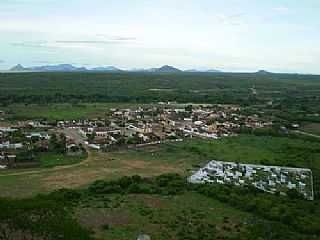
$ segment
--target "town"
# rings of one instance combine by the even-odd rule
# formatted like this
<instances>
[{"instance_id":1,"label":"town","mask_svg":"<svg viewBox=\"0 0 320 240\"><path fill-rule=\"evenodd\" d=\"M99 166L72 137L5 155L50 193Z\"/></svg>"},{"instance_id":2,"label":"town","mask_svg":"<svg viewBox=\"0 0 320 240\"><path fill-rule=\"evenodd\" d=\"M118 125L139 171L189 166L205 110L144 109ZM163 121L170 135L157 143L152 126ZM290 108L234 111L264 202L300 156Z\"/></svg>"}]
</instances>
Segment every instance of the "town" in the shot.
<instances>
[{"instance_id":1,"label":"town","mask_svg":"<svg viewBox=\"0 0 320 240\"><path fill-rule=\"evenodd\" d=\"M247 164L243 164L232 162L226 162L216 161L212 160L205 167L201 168L188 179L192 183L212 183L240 185L251 185L263 191L275 194L286 195L289 190L296 190L308 200L314 200L312 173L310 169L300 168L292 168L276 166L270 166Z\"/></svg>"},{"instance_id":2,"label":"town","mask_svg":"<svg viewBox=\"0 0 320 240\"><path fill-rule=\"evenodd\" d=\"M239 106L229 105L186 105L157 103L159 104L145 108L139 107L132 109L115 109L117 108L106 109L105 117L96 119L60 120L54 123L43 120L34 120L19 122L12 126L0 128L0 169L37 166L37 153L52 151L61 153L74 155L83 153L87 149L106 151L121 147L129 147L131 146L140 147L172 141L183 141L183 139L193 137L216 140L222 137L226 137L236 135L243 128L252 129L268 127L272 126L272 122L261 118L256 115L243 115ZM5 113L1 111L2 118L5 119Z\"/></svg>"}]
</instances>

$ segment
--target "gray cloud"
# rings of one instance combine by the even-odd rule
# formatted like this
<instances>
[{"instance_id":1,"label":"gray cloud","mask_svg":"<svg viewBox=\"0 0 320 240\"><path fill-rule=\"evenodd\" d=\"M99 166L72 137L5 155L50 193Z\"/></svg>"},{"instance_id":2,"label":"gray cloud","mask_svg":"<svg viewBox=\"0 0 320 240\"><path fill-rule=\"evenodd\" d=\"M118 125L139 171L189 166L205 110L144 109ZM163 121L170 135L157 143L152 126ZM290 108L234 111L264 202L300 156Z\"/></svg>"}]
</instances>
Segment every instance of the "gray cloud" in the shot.
<instances>
[{"instance_id":1,"label":"gray cloud","mask_svg":"<svg viewBox=\"0 0 320 240\"><path fill-rule=\"evenodd\" d=\"M10 45L14 47L25 48L46 49L56 49L61 47L62 46L58 44L76 45L77 44L98 45L105 45L120 44L133 43L136 39L132 37L110 37L109 39L99 40L57 40L52 42L44 41L30 41L14 42Z\"/></svg>"},{"instance_id":2,"label":"gray cloud","mask_svg":"<svg viewBox=\"0 0 320 240\"><path fill-rule=\"evenodd\" d=\"M92 44L96 45L111 44L119 44L130 43L136 40L135 38L123 37L115 37L115 38L104 40L57 40L56 43L71 44Z\"/></svg>"},{"instance_id":3,"label":"gray cloud","mask_svg":"<svg viewBox=\"0 0 320 240\"><path fill-rule=\"evenodd\" d=\"M46 41L26 41L22 42L19 42L11 43L11 46L18 47L35 48L43 48L48 49L53 48L55 47L49 46L48 47L48 42Z\"/></svg>"},{"instance_id":4,"label":"gray cloud","mask_svg":"<svg viewBox=\"0 0 320 240\"><path fill-rule=\"evenodd\" d=\"M56 41L56 43L63 44L112 44L119 43L119 41L107 40L60 40Z\"/></svg>"},{"instance_id":5,"label":"gray cloud","mask_svg":"<svg viewBox=\"0 0 320 240\"><path fill-rule=\"evenodd\" d=\"M92 44L96 45L113 44L120 44L131 43L135 41L137 39L133 37L109 36L105 35L104 35L101 34L96 36L102 37L106 38L102 40L57 40L56 43L63 44Z\"/></svg>"}]
</instances>

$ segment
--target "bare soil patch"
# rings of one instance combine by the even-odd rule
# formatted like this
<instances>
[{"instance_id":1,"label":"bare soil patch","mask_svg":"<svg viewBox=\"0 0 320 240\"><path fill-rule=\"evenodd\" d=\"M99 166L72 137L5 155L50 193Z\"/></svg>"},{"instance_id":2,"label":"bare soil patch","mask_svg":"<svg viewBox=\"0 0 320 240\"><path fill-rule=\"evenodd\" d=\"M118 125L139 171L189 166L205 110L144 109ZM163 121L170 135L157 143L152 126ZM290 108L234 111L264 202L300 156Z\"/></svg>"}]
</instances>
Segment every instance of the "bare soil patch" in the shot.
<instances>
[{"instance_id":1,"label":"bare soil patch","mask_svg":"<svg viewBox=\"0 0 320 240\"><path fill-rule=\"evenodd\" d=\"M90 228L100 228L104 226L104 225L119 226L127 225L131 223L128 213L122 210L111 210L113 211L102 209L98 209L89 208L85 209L82 209L76 213L76 216L80 224Z\"/></svg>"},{"instance_id":2,"label":"bare soil patch","mask_svg":"<svg viewBox=\"0 0 320 240\"><path fill-rule=\"evenodd\" d=\"M142 201L145 205L151 208L160 208L164 207L165 204L164 203L158 196L149 195L145 194L140 194L138 195L134 194L129 196L134 200Z\"/></svg>"}]
</instances>

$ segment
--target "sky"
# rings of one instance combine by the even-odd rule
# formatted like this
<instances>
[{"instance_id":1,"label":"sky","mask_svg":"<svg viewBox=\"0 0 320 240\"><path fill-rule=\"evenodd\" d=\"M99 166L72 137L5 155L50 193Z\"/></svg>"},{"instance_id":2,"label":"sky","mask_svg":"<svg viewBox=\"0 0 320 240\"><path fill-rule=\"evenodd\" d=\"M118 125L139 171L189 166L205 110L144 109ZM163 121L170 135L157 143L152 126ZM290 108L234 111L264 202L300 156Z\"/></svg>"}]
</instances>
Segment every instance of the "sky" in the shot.
<instances>
[{"instance_id":1,"label":"sky","mask_svg":"<svg viewBox=\"0 0 320 240\"><path fill-rule=\"evenodd\" d=\"M171 65L184 69L218 69L226 71L256 71L260 69L276 72L292 72L320 74L320 0L166 0L26 0L0 0L0 69L7 69L19 63L25 66L51 65L65 63L88 67L113 65L125 69L158 67L164 65Z\"/></svg>"}]
</instances>

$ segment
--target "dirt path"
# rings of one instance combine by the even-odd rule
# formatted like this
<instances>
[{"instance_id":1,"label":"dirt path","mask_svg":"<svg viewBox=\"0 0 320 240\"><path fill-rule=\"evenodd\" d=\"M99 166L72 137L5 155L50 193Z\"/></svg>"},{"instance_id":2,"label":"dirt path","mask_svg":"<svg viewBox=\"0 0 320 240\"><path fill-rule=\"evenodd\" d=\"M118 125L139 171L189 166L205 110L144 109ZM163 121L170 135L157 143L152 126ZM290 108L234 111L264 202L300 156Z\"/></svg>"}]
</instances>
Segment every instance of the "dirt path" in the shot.
<instances>
[{"instance_id":1,"label":"dirt path","mask_svg":"<svg viewBox=\"0 0 320 240\"><path fill-rule=\"evenodd\" d=\"M313 137L318 138L320 138L320 136L318 135L313 134L298 130L293 131L296 133L298 133L304 135Z\"/></svg>"},{"instance_id":2,"label":"dirt path","mask_svg":"<svg viewBox=\"0 0 320 240\"><path fill-rule=\"evenodd\" d=\"M178 163L169 163L162 159L156 160L141 159L133 156L132 158L126 154L125 154L124 158L121 153L109 153L98 152L92 151L88 151L88 158L77 164L62 166L58 166L48 169L40 169L21 170L21 172L7 172L0 175L0 197L17 197L21 198L31 196L35 194L49 192L63 188L74 188L83 187L97 180L108 180L117 178L123 176L139 175L145 177L149 177L166 173L184 173L185 168Z\"/></svg>"},{"instance_id":3,"label":"dirt path","mask_svg":"<svg viewBox=\"0 0 320 240\"><path fill-rule=\"evenodd\" d=\"M0 174L0 177L13 176L18 176L35 174L44 173L49 173L67 169L69 169L84 165L90 163L93 159L92 153L87 147L86 150L88 155L86 159L78 163L74 164L61 166L57 166L52 168L44 169L33 170L29 171L25 171L21 172L4 174Z\"/></svg>"}]
</instances>

